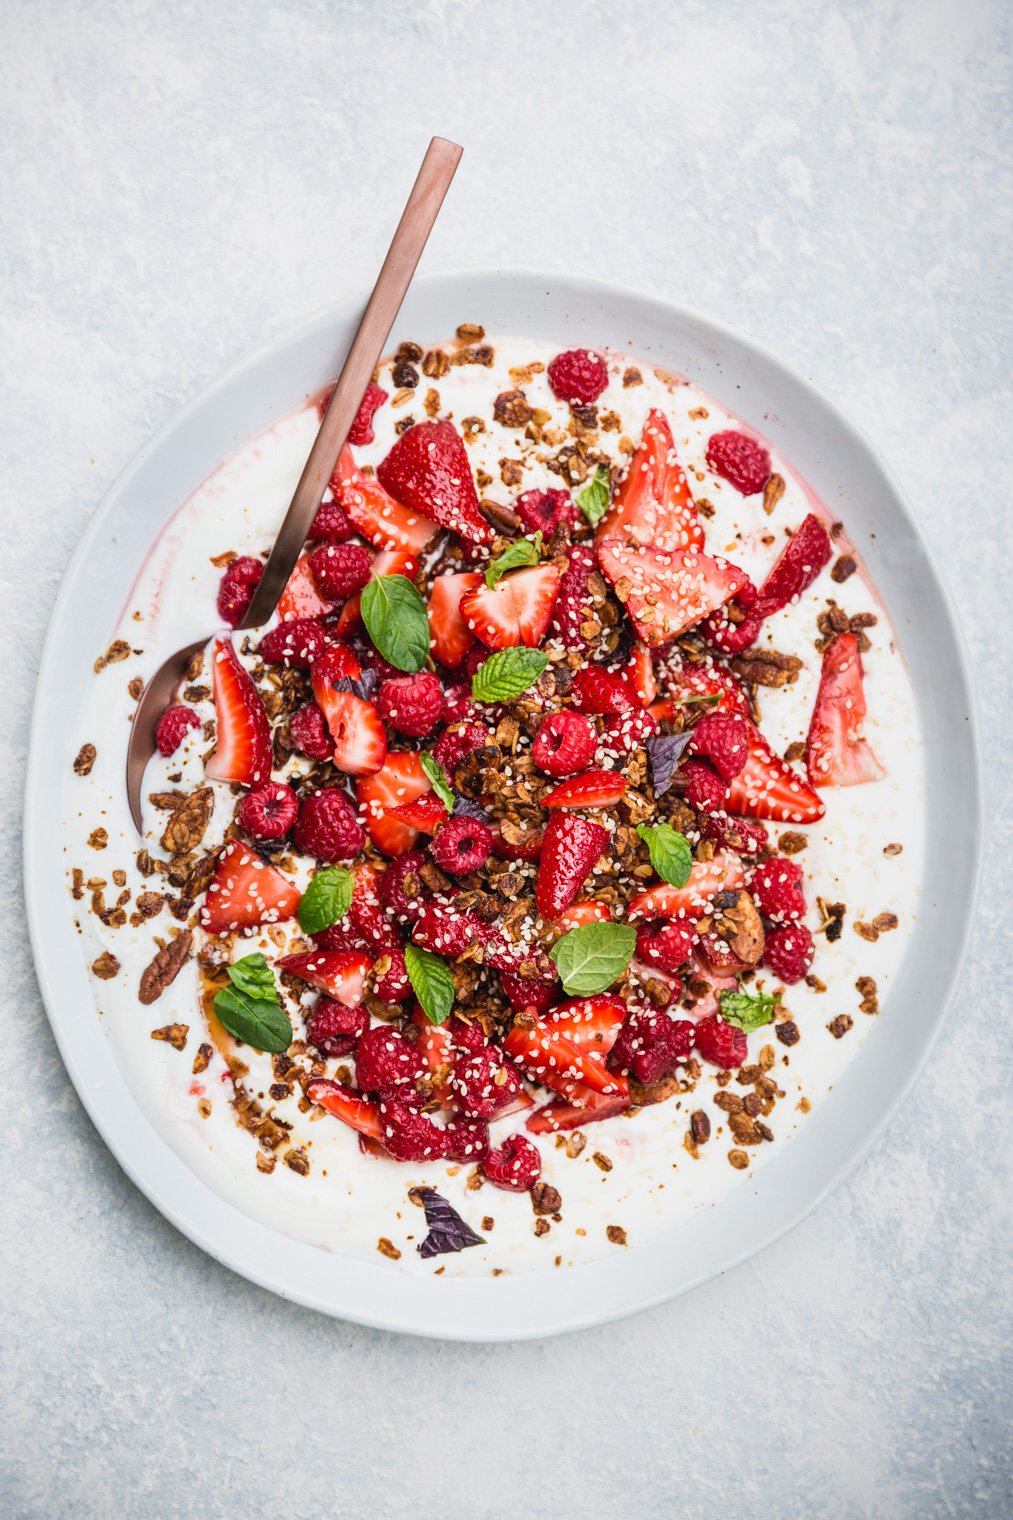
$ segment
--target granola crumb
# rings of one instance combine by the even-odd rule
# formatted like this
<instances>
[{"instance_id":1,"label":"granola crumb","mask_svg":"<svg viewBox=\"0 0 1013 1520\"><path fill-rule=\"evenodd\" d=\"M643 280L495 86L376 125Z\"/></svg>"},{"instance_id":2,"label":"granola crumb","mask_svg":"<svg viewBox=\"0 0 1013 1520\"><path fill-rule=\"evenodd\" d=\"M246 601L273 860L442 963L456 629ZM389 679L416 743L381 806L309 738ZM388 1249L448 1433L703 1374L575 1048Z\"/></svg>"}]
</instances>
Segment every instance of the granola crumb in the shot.
<instances>
[{"instance_id":1,"label":"granola crumb","mask_svg":"<svg viewBox=\"0 0 1013 1520\"><path fill-rule=\"evenodd\" d=\"M108 842L108 834L105 828L99 827L90 833L87 843L94 849L99 850L106 849Z\"/></svg>"},{"instance_id":2,"label":"granola crumb","mask_svg":"<svg viewBox=\"0 0 1013 1520\"><path fill-rule=\"evenodd\" d=\"M613 1163L609 1157L600 1151L594 1151L592 1159L602 1172L607 1172L611 1171L613 1167Z\"/></svg>"},{"instance_id":3,"label":"granola crumb","mask_svg":"<svg viewBox=\"0 0 1013 1520\"><path fill-rule=\"evenodd\" d=\"M789 1020L775 1025L775 1034L778 1040L784 1045L790 1047L798 1043L801 1035L794 1021Z\"/></svg>"},{"instance_id":4,"label":"granola crumb","mask_svg":"<svg viewBox=\"0 0 1013 1520\"><path fill-rule=\"evenodd\" d=\"M804 1113L810 1112L812 1106L810 1100L803 1096L797 1105L797 1108Z\"/></svg>"},{"instance_id":5,"label":"granola crumb","mask_svg":"<svg viewBox=\"0 0 1013 1520\"><path fill-rule=\"evenodd\" d=\"M890 857L899 856L903 850L903 845L895 842L886 845L883 850L884 856Z\"/></svg>"},{"instance_id":6,"label":"granola crumb","mask_svg":"<svg viewBox=\"0 0 1013 1520\"><path fill-rule=\"evenodd\" d=\"M879 930L872 924L857 920L853 922L853 929L858 935L868 942L875 942L879 936Z\"/></svg>"},{"instance_id":7,"label":"granola crumb","mask_svg":"<svg viewBox=\"0 0 1013 1520\"><path fill-rule=\"evenodd\" d=\"M780 474L773 473L769 478L764 489L763 498L763 510L768 516L772 513L774 508L785 492L786 482Z\"/></svg>"},{"instance_id":8,"label":"granola crumb","mask_svg":"<svg viewBox=\"0 0 1013 1520\"><path fill-rule=\"evenodd\" d=\"M197 1075L202 1073L207 1069L213 1054L213 1045L203 1041L199 1046L192 1067L192 1074Z\"/></svg>"},{"instance_id":9,"label":"granola crumb","mask_svg":"<svg viewBox=\"0 0 1013 1520\"><path fill-rule=\"evenodd\" d=\"M85 743L81 747L73 763L74 773L83 777L89 775L95 762L97 753L95 745L91 743Z\"/></svg>"},{"instance_id":10,"label":"granola crumb","mask_svg":"<svg viewBox=\"0 0 1013 1520\"><path fill-rule=\"evenodd\" d=\"M805 983L814 993L821 994L827 992L827 986L819 977L811 973L806 975L805 979Z\"/></svg>"},{"instance_id":11,"label":"granola crumb","mask_svg":"<svg viewBox=\"0 0 1013 1520\"><path fill-rule=\"evenodd\" d=\"M258 1149L256 1156L256 1164L258 1171L264 1174L272 1174L277 1164L277 1158L273 1155Z\"/></svg>"},{"instance_id":12,"label":"granola crumb","mask_svg":"<svg viewBox=\"0 0 1013 1520\"><path fill-rule=\"evenodd\" d=\"M740 1149L734 1148L728 1151L728 1157L729 1163L736 1169L741 1170L749 1167L749 1157L747 1152Z\"/></svg>"},{"instance_id":13,"label":"granola crumb","mask_svg":"<svg viewBox=\"0 0 1013 1520\"><path fill-rule=\"evenodd\" d=\"M883 912L875 917L872 921L872 926L880 933L888 932L898 927L899 920L897 916L890 912Z\"/></svg>"},{"instance_id":14,"label":"granola crumb","mask_svg":"<svg viewBox=\"0 0 1013 1520\"><path fill-rule=\"evenodd\" d=\"M627 1245L627 1234L624 1228L617 1225L609 1225L606 1229L607 1237L612 1244L623 1246Z\"/></svg>"},{"instance_id":15,"label":"granola crumb","mask_svg":"<svg viewBox=\"0 0 1013 1520\"><path fill-rule=\"evenodd\" d=\"M495 1224L495 1220L493 1216L484 1216L482 1222L482 1229L487 1233L491 1232L494 1228Z\"/></svg>"},{"instance_id":16,"label":"granola crumb","mask_svg":"<svg viewBox=\"0 0 1013 1520\"><path fill-rule=\"evenodd\" d=\"M308 1176L310 1169L310 1161L305 1149L300 1147L287 1151L283 1158L286 1164L292 1171L301 1176Z\"/></svg>"},{"instance_id":17,"label":"granola crumb","mask_svg":"<svg viewBox=\"0 0 1013 1520\"><path fill-rule=\"evenodd\" d=\"M206 1097L199 1098L197 1106L198 1112L203 1119L209 1118L212 1111L212 1104L210 1099Z\"/></svg>"},{"instance_id":18,"label":"granola crumb","mask_svg":"<svg viewBox=\"0 0 1013 1520\"><path fill-rule=\"evenodd\" d=\"M539 1217L535 1222L533 1228L533 1232L536 1237L540 1237L549 1233L551 1226L548 1219Z\"/></svg>"},{"instance_id":19,"label":"granola crumb","mask_svg":"<svg viewBox=\"0 0 1013 1520\"><path fill-rule=\"evenodd\" d=\"M794 855L806 849L809 841L805 835L795 831L790 831L781 835L777 842L780 852L787 855Z\"/></svg>"},{"instance_id":20,"label":"granola crumb","mask_svg":"<svg viewBox=\"0 0 1013 1520\"><path fill-rule=\"evenodd\" d=\"M168 1042L176 1051L182 1051L186 1046L189 1030L189 1026L185 1024L173 1023L151 1031L151 1038L154 1040Z\"/></svg>"},{"instance_id":21,"label":"granola crumb","mask_svg":"<svg viewBox=\"0 0 1013 1520\"><path fill-rule=\"evenodd\" d=\"M848 1014L841 1014L834 1018L827 1026L828 1029L835 1039L841 1039L853 1026L853 1018Z\"/></svg>"},{"instance_id":22,"label":"granola crumb","mask_svg":"<svg viewBox=\"0 0 1013 1520\"><path fill-rule=\"evenodd\" d=\"M91 969L94 975L100 979L107 980L117 976L121 968L118 960L110 951L103 951L92 964Z\"/></svg>"},{"instance_id":23,"label":"granola crumb","mask_svg":"<svg viewBox=\"0 0 1013 1520\"><path fill-rule=\"evenodd\" d=\"M386 1237L379 1237L377 1245L377 1249L379 1253L392 1260L396 1261L400 1259L402 1254L398 1248L394 1246L391 1240Z\"/></svg>"},{"instance_id":24,"label":"granola crumb","mask_svg":"<svg viewBox=\"0 0 1013 1520\"><path fill-rule=\"evenodd\" d=\"M572 1133L564 1140L567 1157L573 1159L579 1156L585 1148L587 1143L587 1136L581 1131L577 1130Z\"/></svg>"}]
</instances>

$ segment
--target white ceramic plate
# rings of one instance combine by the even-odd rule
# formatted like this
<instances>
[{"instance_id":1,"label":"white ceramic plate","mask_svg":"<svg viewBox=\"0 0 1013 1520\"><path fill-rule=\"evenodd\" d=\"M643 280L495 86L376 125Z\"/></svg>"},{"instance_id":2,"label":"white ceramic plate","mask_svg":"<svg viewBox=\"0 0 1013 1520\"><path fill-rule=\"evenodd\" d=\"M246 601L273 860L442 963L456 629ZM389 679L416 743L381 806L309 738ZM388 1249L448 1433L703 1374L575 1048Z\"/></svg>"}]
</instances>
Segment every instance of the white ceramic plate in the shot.
<instances>
[{"instance_id":1,"label":"white ceramic plate","mask_svg":"<svg viewBox=\"0 0 1013 1520\"><path fill-rule=\"evenodd\" d=\"M326 310L264 346L198 395L143 448L99 505L66 572L50 624L37 687L26 798L25 873L28 914L40 985L63 1060L92 1120L126 1172L163 1214L200 1247L247 1278L310 1307L371 1326L444 1338L493 1341L544 1336L607 1322L657 1305L747 1258L793 1226L834 1187L876 1140L927 1059L951 994L974 909L980 840L980 789L971 688L951 605L899 488L868 442L812 385L751 339L689 309L609 283L525 270L488 270L422 278L410 290L393 337L439 340L465 317L483 322L490 334L530 334L560 343L621 346L694 379L767 437L844 520L893 616L913 681L926 748L927 873L916 928L884 1016L799 1138L713 1209L608 1259L562 1272L484 1279L415 1280L290 1239L255 1222L224 1202L185 1166L136 1105L100 1024L69 912L59 822L52 807L71 759L65 740L85 700L95 650L104 647L146 553L181 500L230 452L336 375L360 314L358 304Z\"/></svg>"}]
</instances>

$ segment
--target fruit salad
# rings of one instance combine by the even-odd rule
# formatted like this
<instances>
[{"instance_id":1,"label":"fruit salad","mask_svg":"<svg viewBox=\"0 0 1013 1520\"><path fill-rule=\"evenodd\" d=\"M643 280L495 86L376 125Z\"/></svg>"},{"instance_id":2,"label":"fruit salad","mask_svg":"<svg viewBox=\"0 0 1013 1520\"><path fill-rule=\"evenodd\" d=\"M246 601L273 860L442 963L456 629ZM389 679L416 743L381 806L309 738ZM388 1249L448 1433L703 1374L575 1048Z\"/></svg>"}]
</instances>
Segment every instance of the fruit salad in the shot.
<instances>
[{"instance_id":1,"label":"fruit salad","mask_svg":"<svg viewBox=\"0 0 1013 1520\"><path fill-rule=\"evenodd\" d=\"M911 689L892 629L847 532L770 444L685 378L621 352L491 336L468 323L444 343L406 343L376 371L275 618L258 632L237 632L328 399L318 395L231 457L184 502L153 548L110 646L96 656L93 694L67 766L67 884L101 1015L142 1108L182 1157L221 1196L278 1230L395 1271L452 1276L556 1269L630 1249L743 1184L797 1134L889 1006L888 992L917 912L923 828L920 747ZM144 788L144 839L132 833L121 782L127 722L146 678L168 652L218 625L162 717Z\"/></svg>"}]
</instances>

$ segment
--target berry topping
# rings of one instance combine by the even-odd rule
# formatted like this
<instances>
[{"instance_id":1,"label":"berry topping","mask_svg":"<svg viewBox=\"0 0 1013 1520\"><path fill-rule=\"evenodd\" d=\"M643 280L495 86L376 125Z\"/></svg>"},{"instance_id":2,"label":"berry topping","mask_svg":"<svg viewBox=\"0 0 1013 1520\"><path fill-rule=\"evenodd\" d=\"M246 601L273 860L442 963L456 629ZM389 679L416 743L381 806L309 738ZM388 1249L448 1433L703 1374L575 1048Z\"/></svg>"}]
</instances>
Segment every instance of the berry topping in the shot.
<instances>
[{"instance_id":1,"label":"berry topping","mask_svg":"<svg viewBox=\"0 0 1013 1520\"><path fill-rule=\"evenodd\" d=\"M577 815L554 811L545 830L536 887L536 903L543 918L553 919L574 901L585 880L610 843L611 835L606 828Z\"/></svg>"},{"instance_id":2,"label":"berry topping","mask_svg":"<svg viewBox=\"0 0 1013 1520\"><path fill-rule=\"evenodd\" d=\"M369 1027L369 1014L363 1006L350 1007L322 995L316 1002L306 1020L307 1037L325 1056L335 1058L350 1054L359 1039Z\"/></svg>"},{"instance_id":3,"label":"berry topping","mask_svg":"<svg viewBox=\"0 0 1013 1520\"><path fill-rule=\"evenodd\" d=\"M801 890L802 870L796 862L784 856L774 856L755 870L750 883L750 892L761 914L775 924L784 924L800 921L806 914L806 902Z\"/></svg>"},{"instance_id":4,"label":"berry topping","mask_svg":"<svg viewBox=\"0 0 1013 1520\"><path fill-rule=\"evenodd\" d=\"M793 534L757 595L753 615L761 619L767 618L798 599L815 580L832 556L833 550L827 529L815 514L810 513Z\"/></svg>"},{"instance_id":5,"label":"berry topping","mask_svg":"<svg viewBox=\"0 0 1013 1520\"><path fill-rule=\"evenodd\" d=\"M318 673L321 661L313 668L313 689L318 705L323 709L334 744L332 759L338 769L352 776L370 776L382 770L387 757L387 735L382 719L374 706L351 692L335 690L332 682L320 679Z\"/></svg>"},{"instance_id":6,"label":"berry topping","mask_svg":"<svg viewBox=\"0 0 1013 1520\"><path fill-rule=\"evenodd\" d=\"M329 760L333 752L333 745L328 734L324 714L315 703L309 703L297 709L292 715L289 725L289 731L293 746L300 753L313 760Z\"/></svg>"},{"instance_id":7,"label":"berry topping","mask_svg":"<svg viewBox=\"0 0 1013 1520\"><path fill-rule=\"evenodd\" d=\"M819 688L807 740L807 761L810 778L815 786L847 786L881 780L887 774L863 736L866 708L861 657L855 633L840 634L824 653Z\"/></svg>"},{"instance_id":8,"label":"berry topping","mask_svg":"<svg viewBox=\"0 0 1013 1520\"><path fill-rule=\"evenodd\" d=\"M233 840L226 845L208 890L200 916L201 927L208 933L223 934L233 931L239 932L285 921L295 916L301 894L293 882L273 867L269 866L252 850L241 841Z\"/></svg>"},{"instance_id":9,"label":"berry topping","mask_svg":"<svg viewBox=\"0 0 1013 1520\"><path fill-rule=\"evenodd\" d=\"M556 398L572 405L588 405L595 402L608 385L608 373L605 361L600 355L588 350L576 349L560 353L551 360L547 369L547 376L551 389Z\"/></svg>"},{"instance_id":10,"label":"berry topping","mask_svg":"<svg viewBox=\"0 0 1013 1520\"><path fill-rule=\"evenodd\" d=\"M640 638L650 647L665 643L693 625L735 595L749 577L727 560L709 556L697 550L661 552L651 548L632 549L620 540L604 540L598 551L602 570L619 595Z\"/></svg>"},{"instance_id":11,"label":"berry topping","mask_svg":"<svg viewBox=\"0 0 1013 1520\"><path fill-rule=\"evenodd\" d=\"M760 632L762 617L756 610L756 602L759 594L752 581L747 581L730 600L714 612L699 625L699 630L708 643L728 656L734 655L754 644Z\"/></svg>"},{"instance_id":12,"label":"berry topping","mask_svg":"<svg viewBox=\"0 0 1013 1520\"><path fill-rule=\"evenodd\" d=\"M368 551L361 546L348 543L328 544L314 551L311 557L311 568L315 584L322 595L334 601L342 600L361 590L369 581L372 558Z\"/></svg>"},{"instance_id":13,"label":"berry topping","mask_svg":"<svg viewBox=\"0 0 1013 1520\"><path fill-rule=\"evenodd\" d=\"M373 382L367 386L354 420L348 434L348 442L357 446L368 445L374 441L375 435L372 423L373 415L388 398L388 392Z\"/></svg>"},{"instance_id":14,"label":"berry topping","mask_svg":"<svg viewBox=\"0 0 1013 1520\"><path fill-rule=\"evenodd\" d=\"M537 1015L550 1008L558 995L555 983L544 982L508 971L501 971L500 976L504 991L514 1011L522 1011L528 1008L533 1008Z\"/></svg>"},{"instance_id":15,"label":"berry topping","mask_svg":"<svg viewBox=\"0 0 1013 1520\"><path fill-rule=\"evenodd\" d=\"M362 536L380 550L400 550L416 554L423 549L437 531L437 524L421 512L407 508L386 491L379 480L363 475L355 463L347 444L341 454L330 482L331 489L339 503Z\"/></svg>"},{"instance_id":16,"label":"berry topping","mask_svg":"<svg viewBox=\"0 0 1013 1520\"><path fill-rule=\"evenodd\" d=\"M645 1086L650 1086L673 1074L678 1064L688 1059L693 1047L696 1026L688 1020L673 1020L665 1011L631 1010L620 1029L610 1056L609 1065L622 1073L631 1074Z\"/></svg>"},{"instance_id":17,"label":"berry topping","mask_svg":"<svg viewBox=\"0 0 1013 1520\"><path fill-rule=\"evenodd\" d=\"M245 615L263 572L263 562L250 556L241 556L232 561L223 575L217 596L217 610L223 621L232 627L236 627Z\"/></svg>"},{"instance_id":18,"label":"berry topping","mask_svg":"<svg viewBox=\"0 0 1013 1520\"><path fill-rule=\"evenodd\" d=\"M448 1034L451 1038L454 1046L464 1050L473 1051L480 1049L486 1044L485 1034L481 1024L477 1022L469 1022L455 1015L447 1022L446 1029Z\"/></svg>"},{"instance_id":19,"label":"berry topping","mask_svg":"<svg viewBox=\"0 0 1013 1520\"><path fill-rule=\"evenodd\" d=\"M459 815L450 819L439 827L432 841L431 852L437 864L444 870L454 874L464 875L480 869L487 861L492 849L492 833L482 821Z\"/></svg>"},{"instance_id":20,"label":"berry topping","mask_svg":"<svg viewBox=\"0 0 1013 1520\"><path fill-rule=\"evenodd\" d=\"M697 938L695 923L690 918L678 918L663 926L656 935L651 936L644 929L638 930L637 953L647 967L657 967L676 975L689 959Z\"/></svg>"},{"instance_id":21,"label":"berry topping","mask_svg":"<svg viewBox=\"0 0 1013 1520\"><path fill-rule=\"evenodd\" d=\"M496 1047L487 1046L476 1052L463 1056L456 1062L450 1078L450 1087L463 1113L470 1117L491 1120L514 1100L522 1090L520 1079L515 1069L503 1059L502 1054Z\"/></svg>"},{"instance_id":22,"label":"berry topping","mask_svg":"<svg viewBox=\"0 0 1013 1520\"><path fill-rule=\"evenodd\" d=\"M287 833L294 823L300 807L295 794L288 786L271 781L259 786L245 795L240 802L236 815L240 827L254 838L263 841L279 839Z\"/></svg>"},{"instance_id":23,"label":"berry topping","mask_svg":"<svg viewBox=\"0 0 1013 1520\"><path fill-rule=\"evenodd\" d=\"M301 802L293 834L293 840L297 848L321 862L329 864L353 858L365 845L365 835L358 821L356 811L346 793L338 787L328 787L309 793Z\"/></svg>"},{"instance_id":24,"label":"berry topping","mask_svg":"<svg viewBox=\"0 0 1013 1520\"><path fill-rule=\"evenodd\" d=\"M335 604L319 594L312 575L310 554L302 553L294 568L278 603L277 613L282 622L300 618L315 618L327 616L335 610Z\"/></svg>"},{"instance_id":25,"label":"berry topping","mask_svg":"<svg viewBox=\"0 0 1013 1520\"><path fill-rule=\"evenodd\" d=\"M365 978L372 964L371 956L355 950L334 951L312 950L282 957L277 963L279 969L304 980L331 998L351 1007L357 1007L361 1002Z\"/></svg>"},{"instance_id":26,"label":"berry topping","mask_svg":"<svg viewBox=\"0 0 1013 1520\"><path fill-rule=\"evenodd\" d=\"M553 788L541 798L542 806L549 808L565 807L586 808L614 806L628 789L628 781L615 770L594 770L572 778Z\"/></svg>"},{"instance_id":27,"label":"berry topping","mask_svg":"<svg viewBox=\"0 0 1013 1520\"><path fill-rule=\"evenodd\" d=\"M629 712L608 714L602 720L601 740L604 751L618 758L624 755L634 748L641 745L656 731L656 720L651 712L641 709Z\"/></svg>"},{"instance_id":28,"label":"berry topping","mask_svg":"<svg viewBox=\"0 0 1013 1520\"><path fill-rule=\"evenodd\" d=\"M734 1070L741 1066L747 1058L748 1050L746 1035L741 1028L727 1023L720 1015L715 1013L700 1020L695 1027L695 1048L705 1061L726 1070Z\"/></svg>"},{"instance_id":29,"label":"berry topping","mask_svg":"<svg viewBox=\"0 0 1013 1520\"><path fill-rule=\"evenodd\" d=\"M683 796L688 805L701 812L710 812L723 808L728 789L726 784L709 763L698 760L688 760L681 768L681 775L689 781Z\"/></svg>"},{"instance_id":30,"label":"berry topping","mask_svg":"<svg viewBox=\"0 0 1013 1520\"><path fill-rule=\"evenodd\" d=\"M444 1154L444 1132L424 1115L414 1110L400 1099L384 1096L379 1103L382 1143L393 1159L404 1162L417 1162L440 1159Z\"/></svg>"},{"instance_id":31,"label":"berry topping","mask_svg":"<svg viewBox=\"0 0 1013 1520\"><path fill-rule=\"evenodd\" d=\"M199 716L191 707L181 704L175 704L166 709L159 720L156 730L156 742L161 755L168 757L173 755L190 729L201 730L202 726Z\"/></svg>"},{"instance_id":32,"label":"berry topping","mask_svg":"<svg viewBox=\"0 0 1013 1520\"><path fill-rule=\"evenodd\" d=\"M640 445L633 457L626 473L615 489L611 505L598 525L595 540L599 546L608 539L632 540L663 552L703 548L704 532L685 474L678 460L670 425L662 412L653 409L648 415Z\"/></svg>"},{"instance_id":33,"label":"berry topping","mask_svg":"<svg viewBox=\"0 0 1013 1520\"><path fill-rule=\"evenodd\" d=\"M280 623L260 640L258 652L264 660L284 664L291 667L308 668L324 655L334 642L333 633L317 618L295 618Z\"/></svg>"},{"instance_id":34,"label":"berry topping","mask_svg":"<svg viewBox=\"0 0 1013 1520\"><path fill-rule=\"evenodd\" d=\"M714 895L723 890L736 890L745 886L745 878L741 863L736 855L726 851L715 855L710 862L694 861L687 886L680 888L664 883L639 894L630 902L627 915L631 918L677 918L682 915L699 918L709 911Z\"/></svg>"},{"instance_id":35,"label":"berry topping","mask_svg":"<svg viewBox=\"0 0 1013 1520\"><path fill-rule=\"evenodd\" d=\"M489 744L493 737L491 731L476 723L466 722L448 727L440 736L433 749L433 757L442 767L447 776L452 780L457 767L467 755Z\"/></svg>"},{"instance_id":36,"label":"berry topping","mask_svg":"<svg viewBox=\"0 0 1013 1520\"><path fill-rule=\"evenodd\" d=\"M412 1043L396 1029L387 1024L380 1024L364 1032L358 1042L355 1058L357 1084L361 1091L373 1093L394 1093L400 1088L415 1084L416 1079L426 1072L425 1062Z\"/></svg>"},{"instance_id":37,"label":"berry topping","mask_svg":"<svg viewBox=\"0 0 1013 1520\"><path fill-rule=\"evenodd\" d=\"M552 563L546 563L505 576L491 589L483 582L462 597L459 610L467 625L488 648L495 650L521 645L533 648L539 645L549 625L560 582L560 573Z\"/></svg>"},{"instance_id":38,"label":"berry topping","mask_svg":"<svg viewBox=\"0 0 1013 1520\"><path fill-rule=\"evenodd\" d=\"M482 1162L482 1169L489 1182L503 1190L521 1193L529 1190L541 1174L541 1158L537 1147L523 1136L515 1134L509 1137L499 1149L489 1151Z\"/></svg>"},{"instance_id":39,"label":"berry topping","mask_svg":"<svg viewBox=\"0 0 1013 1520\"><path fill-rule=\"evenodd\" d=\"M726 480L745 496L753 495L763 490L771 473L770 453L764 446L740 431L727 430L712 434L707 446L706 458L709 468L717 475Z\"/></svg>"},{"instance_id":40,"label":"berry topping","mask_svg":"<svg viewBox=\"0 0 1013 1520\"><path fill-rule=\"evenodd\" d=\"M741 716L731 714L711 713L703 717L693 729L689 747L691 753L709 760L724 781L730 782L743 770L749 756L749 725Z\"/></svg>"},{"instance_id":41,"label":"berry topping","mask_svg":"<svg viewBox=\"0 0 1013 1520\"><path fill-rule=\"evenodd\" d=\"M729 813L779 822L814 823L824 816L825 808L817 793L774 753L758 729L752 723L748 724L750 751L745 767L729 784L724 805Z\"/></svg>"},{"instance_id":42,"label":"berry topping","mask_svg":"<svg viewBox=\"0 0 1013 1520\"><path fill-rule=\"evenodd\" d=\"M442 716L442 721L447 725L467 721L475 717L479 711L472 696L470 683L454 683L445 689Z\"/></svg>"},{"instance_id":43,"label":"berry topping","mask_svg":"<svg viewBox=\"0 0 1013 1520\"><path fill-rule=\"evenodd\" d=\"M568 650L584 652L587 646L580 632L581 625L592 619L594 610L588 582L590 575L597 571L597 558L587 545L575 544L567 551L568 567L562 577L550 624L551 632L558 637Z\"/></svg>"},{"instance_id":44,"label":"berry topping","mask_svg":"<svg viewBox=\"0 0 1013 1520\"><path fill-rule=\"evenodd\" d=\"M409 511L418 513L458 533L462 538L477 543L491 543L496 534L479 511L477 492L470 462L462 439L452 423L445 420L422 422L410 428L399 437L386 457L377 468L376 478L383 490Z\"/></svg>"},{"instance_id":45,"label":"berry topping","mask_svg":"<svg viewBox=\"0 0 1013 1520\"><path fill-rule=\"evenodd\" d=\"M379 901L397 916L414 922L422 913L429 895L418 873L426 863L426 855L418 849L402 855L388 866L379 879L377 886Z\"/></svg>"},{"instance_id":46,"label":"berry topping","mask_svg":"<svg viewBox=\"0 0 1013 1520\"><path fill-rule=\"evenodd\" d=\"M513 507L527 533L542 531L546 540L560 523L571 524L576 520L576 511L569 492L556 489L532 490L519 495Z\"/></svg>"},{"instance_id":47,"label":"berry topping","mask_svg":"<svg viewBox=\"0 0 1013 1520\"><path fill-rule=\"evenodd\" d=\"M458 1163L480 1162L489 1154L490 1144L488 1125L484 1121L471 1118L458 1118L450 1121L443 1129L444 1155L447 1160Z\"/></svg>"},{"instance_id":48,"label":"berry topping","mask_svg":"<svg viewBox=\"0 0 1013 1520\"><path fill-rule=\"evenodd\" d=\"M229 638L217 638L213 644L212 663L217 742L215 752L204 768L208 779L251 785L269 780L273 764L270 727L262 699L245 668L240 662Z\"/></svg>"},{"instance_id":49,"label":"berry topping","mask_svg":"<svg viewBox=\"0 0 1013 1520\"><path fill-rule=\"evenodd\" d=\"M379 1141L382 1133L378 1107L355 1091L333 1080L321 1077L311 1080L307 1085L306 1091L310 1101L317 1104L370 1140Z\"/></svg>"},{"instance_id":50,"label":"berry topping","mask_svg":"<svg viewBox=\"0 0 1013 1520\"><path fill-rule=\"evenodd\" d=\"M431 951L457 957L476 944L486 944L497 938L495 931L474 913L460 911L445 903L430 901L424 907L415 924L412 936L415 943Z\"/></svg>"},{"instance_id":51,"label":"berry topping","mask_svg":"<svg viewBox=\"0 0 1013 1520\"><path fill-rule=\"evenodd\" d=\"M574 706L584 713L595 714L619 713L632 710L638 705L627 684L618 673L614 673L599 665L587 665L577 671L573 678L571 693Z\"/></svg>"},{"instance_id":52,"label":"berry topping","mask_svg":"<svg viewBox=\"0 0 1013 1520\"><path fill-rule=\"evenodd\" d=\"M811 931L804 925L797 922L770 930L766 937L763 962L777 978L788 986L800 982L810 969L815 955L815 947Z\"/></svg>"},{"instance_id":53,"label":"berry topping","mask_svg":"<svg viewBox=\"0 0 1013 1520\"><path fill-rule=\"evenodd\" d=\"M401 675L382 681L377 697L377 707L382 718L389 726L409 736L420 737L432 732L441 718L443 707L443 693L437 676L426 670L413 675Z\"/></svg>"},{"instance_id":54,"label":"berry topping","mask_svg":"<svg viewBox=\"0 0 1013 1520\"><path fill-rule=\"evenodd\" d=\"M537 766L548 775L556 777L570 776L582 771L592 763L597 752L598 738L595 728L588 718L570 712L556 711L542 720L532 747L532 755Z\"/></svg>"},{"instance_id":55,"label":"berry topping","mask_svg":"<svg viewBox=\"0 0 1013 1520\"><path fill-rule=\"evenodd\" d=\"M390 809L431 791L431 784L422 767L418 753L411 751L397 751L387 755L384 765L377 774L360 778L356 784L358 799L364 814L363 823L370 837L381 851L392 858L402 855L412 848L418 836L417 830L391 814Z\"/></svg>"},{"instance_id":56,"label":"berry topping","mask_svg":"<svg viewBox=\"0 0 1013 1520\"><path fill-rule=\"evenodd\" d=\"M330 541L335 543L344 542L356 535L357 529L335 498L321 504L307 536L310 542Z\"/></svg>"},{"instance_id":57,"label":"berry topping","mask_svg":"<svg viewBox=\"0 0 1013 1520\"><path fill-rule=\"evenodd\" d=\"M460 664L475 641L475 635L469 628L459 608L462 598L482 584L483 578L478 571L441 575L434 578L431 586L427 610L430 632L430 646L434 658L447 667L455 667Z\"/></svg>"}]
</instances>

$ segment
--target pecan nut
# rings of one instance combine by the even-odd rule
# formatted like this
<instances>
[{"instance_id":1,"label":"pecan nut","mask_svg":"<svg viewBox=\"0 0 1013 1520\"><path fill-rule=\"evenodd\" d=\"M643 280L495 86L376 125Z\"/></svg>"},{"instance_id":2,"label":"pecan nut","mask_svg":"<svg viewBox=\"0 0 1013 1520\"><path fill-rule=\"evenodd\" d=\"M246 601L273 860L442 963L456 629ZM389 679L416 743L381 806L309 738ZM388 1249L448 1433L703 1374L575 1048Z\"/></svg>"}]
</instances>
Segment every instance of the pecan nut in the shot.
<instances>
[{"instance_id":1,"label":"pecan nut","mask_svg":"<svg viewBox=\"0 0 1013 1520\"><path fill-rule=\"evenodd\" d=\"M184 931L159 951L141 976L138 995L140 1003L147 1005L156 1001L177 976L191 949L193 937L190 931Z\"/></svg>"}]
</instances>

